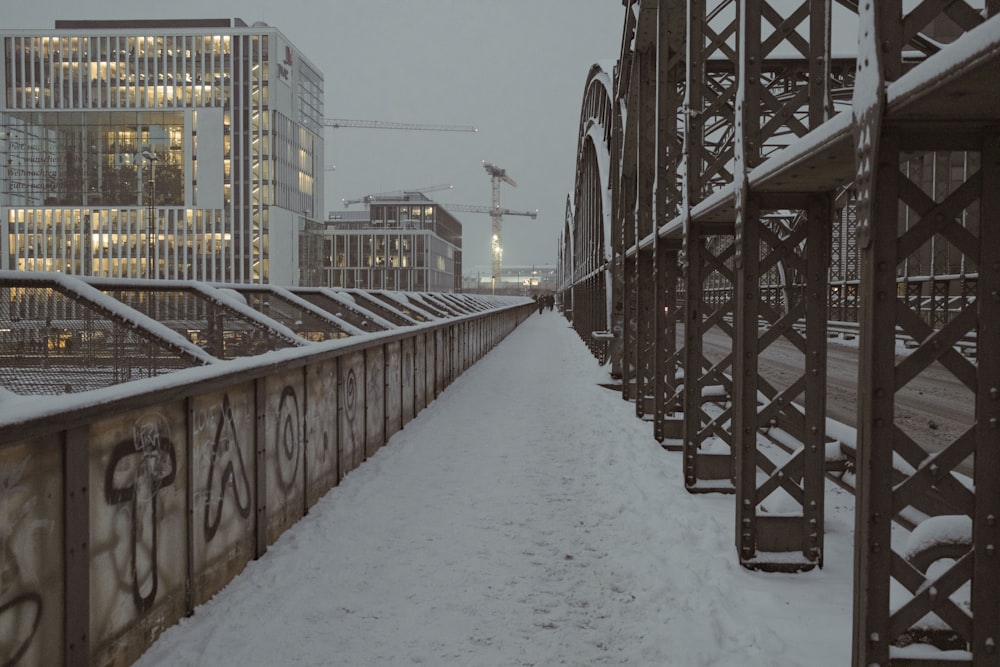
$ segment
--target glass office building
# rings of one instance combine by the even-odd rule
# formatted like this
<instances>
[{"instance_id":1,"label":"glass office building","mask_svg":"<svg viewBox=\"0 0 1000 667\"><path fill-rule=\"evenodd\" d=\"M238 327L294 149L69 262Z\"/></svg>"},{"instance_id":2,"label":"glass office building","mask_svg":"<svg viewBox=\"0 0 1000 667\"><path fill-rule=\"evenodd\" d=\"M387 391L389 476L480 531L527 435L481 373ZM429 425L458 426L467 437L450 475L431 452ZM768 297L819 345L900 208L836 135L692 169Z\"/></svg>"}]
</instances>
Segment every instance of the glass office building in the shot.
<instances>
[{"instance_id":1,"label":"glass office building","mask_svg":"<svg viewBox=\"0 0 1000 667\"><path fill-rule=\"evenodd\" d=\"M373 196L367 203L367 211L340 211L330 213L326 224L323 264L325 268L327 285L347 288L454 292L461 291L462 259L462 225L449 211L420 193L408 193L401 196Z\"/></svg>"},{"instance_id":2,"label":"glass office building","mask_svg":"<svg viewBox=\"0 0 1000 667\"><path fill-rule=\"evenodd\" d=\"M318 72L276 28L263 24L248 25L239 19L172 21L57 21L52 31L1 31L0 106L2 169L0 176L0 254L3 269L53 271L84 275L253 283L312 284L319 271L307 262L320 256L321 235L312 219L323 207L323 79Z\"/></svg>"}]
</instances>

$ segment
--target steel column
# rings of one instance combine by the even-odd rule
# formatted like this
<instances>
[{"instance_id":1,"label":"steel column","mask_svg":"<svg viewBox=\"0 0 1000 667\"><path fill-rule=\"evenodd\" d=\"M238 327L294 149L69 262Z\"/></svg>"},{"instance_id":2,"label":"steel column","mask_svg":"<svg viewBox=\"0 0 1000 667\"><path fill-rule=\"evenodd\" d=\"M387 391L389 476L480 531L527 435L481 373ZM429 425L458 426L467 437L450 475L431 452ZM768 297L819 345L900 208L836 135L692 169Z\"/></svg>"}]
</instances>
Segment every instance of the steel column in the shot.
<instances>
[{"instance_id":1,"label":"steel column","mask_svg":"<svg viewBox=\"0 0 1000 667\"><path fill-rule=\"evenodd\" d=\"M658 64L657 51L659 0L641 0L636 31L632 86L637 88L637 106L630 109L630 116L638 115L638 126L635 138L637 142L637 185L635 253L634 269L636 273L633 294L635 301L635 409L637 417L643 418L652 413L653 381L653 351L655 336L655 304L658 299L654 277L655 267L654 249L650 245L640 250L639 242L648 238L655 228L654 213L654 190L657 178L657 102Z\"/></svg>"}]
</instances>

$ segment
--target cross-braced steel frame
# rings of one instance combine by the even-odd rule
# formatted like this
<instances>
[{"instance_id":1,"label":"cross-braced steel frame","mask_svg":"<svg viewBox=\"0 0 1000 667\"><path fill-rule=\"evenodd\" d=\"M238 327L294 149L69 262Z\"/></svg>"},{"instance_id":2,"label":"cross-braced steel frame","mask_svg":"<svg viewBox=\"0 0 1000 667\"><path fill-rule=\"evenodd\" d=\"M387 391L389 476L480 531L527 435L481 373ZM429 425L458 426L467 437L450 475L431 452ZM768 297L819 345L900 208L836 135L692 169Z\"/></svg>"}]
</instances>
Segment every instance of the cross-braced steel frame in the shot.
<instances>
[{"instance_id":1,"label":"cross-braced steel frame","mask_svg":"<svg viewBox=\"0 0 1000 667\"><path fill-rule=\"evenodd\" d=\"M601 264L582 271L564 265L565 289L590 302L585 323L574 305L574 324L585 339L601 329L625 398L636 401L636 414L652 421L656 440L680 443L687 490L733 492L736 500L735 544L741 564L753 568L799 570L823 565L824 473L831 445L826 429L826 341L831 324L856 323L860 338L855 447L832 445L852 455L856 496L854 664L937 664L946 657L961 664L1000 664L1000 573L997 568L1000 506L1000 232L997 228L1000 193L1000 0L952 1L750 0L630 0L626 5L621 51L613 76L592 70L587 90L608 95L600 104L586 95L580 134L600 143L586 121L601 114L605 145L591 150L582 140L573 205L568 212L564 259L575 242L600 236L581 227L601 225ZM976 411L964 431L945 445L895 412L901 390L933 365L945 368L956 377ZM854 12L858 28L857 60L833 58L830 40L834 6ZM798 354L799 374L771 374L765 354L780 341ZM610 160L598 173L590 163L590 151ZM580 203L602 200L600 215ZM897 357L900 336L911 350ZM971 339L975 355L960 352Z\"/></svg>"}]
</instances>

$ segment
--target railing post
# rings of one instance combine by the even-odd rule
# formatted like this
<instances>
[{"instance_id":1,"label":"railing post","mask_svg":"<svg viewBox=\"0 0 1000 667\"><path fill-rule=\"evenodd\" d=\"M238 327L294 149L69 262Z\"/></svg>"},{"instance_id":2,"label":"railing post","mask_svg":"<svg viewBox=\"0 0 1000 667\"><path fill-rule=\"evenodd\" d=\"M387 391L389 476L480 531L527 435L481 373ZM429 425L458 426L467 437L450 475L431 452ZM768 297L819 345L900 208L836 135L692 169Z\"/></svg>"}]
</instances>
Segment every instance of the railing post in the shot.
<instances>
[{"instance_id":1,"label":"railing post","mask_svg":"<svg viewBox=\"0 0 1000 667\"><path fill-rule=\"evenodd\" d=\"M90 467L89 444L89 429L85 425L64 432L63 496L64 566L64 644L65 666L70 667L89 667L90 661L90 514L89 475Z\"/></svg>"}]
</instances>

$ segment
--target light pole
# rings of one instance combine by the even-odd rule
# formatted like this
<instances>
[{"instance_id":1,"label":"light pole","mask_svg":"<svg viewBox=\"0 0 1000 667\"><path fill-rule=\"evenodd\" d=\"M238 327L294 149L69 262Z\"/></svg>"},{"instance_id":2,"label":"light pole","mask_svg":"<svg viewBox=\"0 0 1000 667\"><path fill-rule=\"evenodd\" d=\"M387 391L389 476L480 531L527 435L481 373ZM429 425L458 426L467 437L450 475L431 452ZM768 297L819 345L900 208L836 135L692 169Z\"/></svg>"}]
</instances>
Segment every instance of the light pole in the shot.
<instances>
[{"instance_id":1,"label":"light pole","mask_svg":"<svg viewBox=\"0 0 1000 667\"><path fill-rule=\"evenodd\" d=\"M146 277L152 277L153 249L153 239L155 208L155 165L159 158L151 150L142 150L142 157L149 162L151 171L148 183L149 187L147 224L147 238Z\"/></svg>"}]
</instances>

